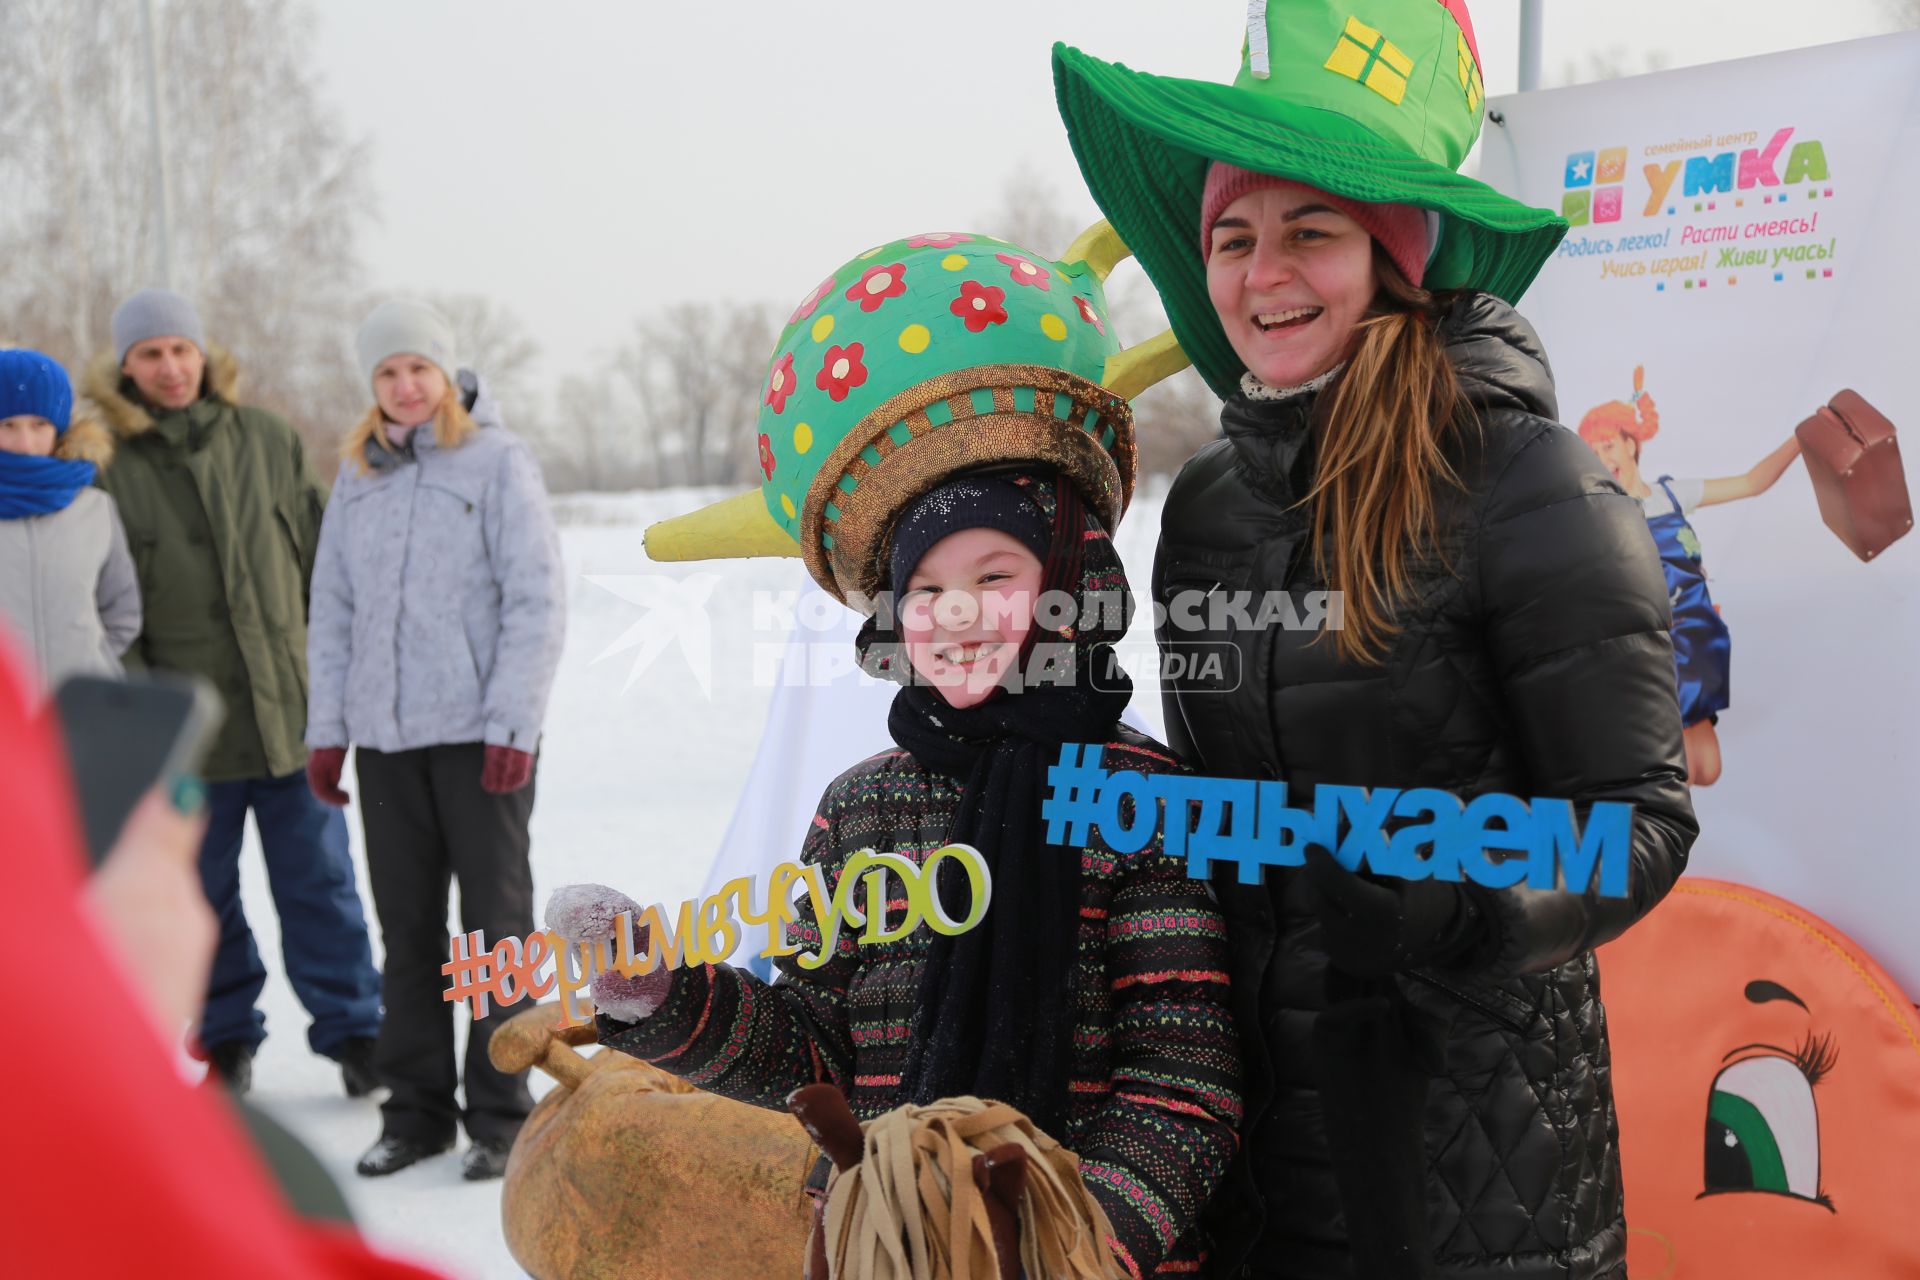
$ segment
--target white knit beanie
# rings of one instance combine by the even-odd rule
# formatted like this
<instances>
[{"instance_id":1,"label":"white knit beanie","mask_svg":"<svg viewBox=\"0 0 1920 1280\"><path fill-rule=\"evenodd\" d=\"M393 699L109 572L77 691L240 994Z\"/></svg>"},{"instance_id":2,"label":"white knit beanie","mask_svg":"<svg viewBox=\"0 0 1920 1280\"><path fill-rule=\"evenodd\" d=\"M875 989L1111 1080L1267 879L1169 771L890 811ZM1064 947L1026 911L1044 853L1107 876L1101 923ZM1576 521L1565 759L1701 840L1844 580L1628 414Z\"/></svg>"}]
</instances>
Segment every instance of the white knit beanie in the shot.
<instances>
[{"instance_id":1,"label":"white knit beanie","mask_svg":"<svg viewBox=\"0 0 1920 1280\"><path fill-rule=\"evenodd\" d=\"M376 369L381 362L394 355L406 353L422 356L437 365L450 384L454 382L458 368L452 327L440 313L425 303L409 299L394 299L381 304L363 321L356 338L356 350L364 378L370 387Z\"/></svg>"}]
</instances>

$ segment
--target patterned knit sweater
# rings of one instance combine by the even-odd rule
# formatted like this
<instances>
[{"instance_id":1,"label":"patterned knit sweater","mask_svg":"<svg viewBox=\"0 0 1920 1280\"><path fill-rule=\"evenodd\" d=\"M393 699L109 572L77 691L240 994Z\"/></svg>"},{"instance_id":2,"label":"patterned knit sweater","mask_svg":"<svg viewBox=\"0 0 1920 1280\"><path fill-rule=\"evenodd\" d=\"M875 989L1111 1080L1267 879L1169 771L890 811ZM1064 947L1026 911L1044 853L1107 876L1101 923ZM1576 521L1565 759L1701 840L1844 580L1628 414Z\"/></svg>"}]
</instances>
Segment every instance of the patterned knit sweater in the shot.
<instances>
[{"instance_id":1,"label":"patterned knit sweater","mask_svg":"<svg viewBox=\"0 0 1920 1280\"><path fill-rule=\"evenodd\" d=\"M1159 835L1141 852L1120 856L1098 841L1083 849L1077 960L1070 982L1073 1012L1066 1132L1053 1135L1078 1154L1084 1179L1115 1227L1112 1251L1131 1277L1200 1274L1203 1254L1194 1223L1234 1152L1241 1111L1238 1038L1229 1007L1225 924L1206 883L1187 878L1184 863L1163 855ZM900 941L861 944L854 929L844 927L830 961L811 971L780 958L781 979L771 985L726 964L674 970L670 994L654 1015L631 1025L600 1015L601 1042L672 1071L704 1089L775 1110L799 1086L825 1080L843 1090L855 1115L864 1121L898 1106L920 971L932 934L923 924ZM897 852L919 863L945 843L961 794L957 780L922 768L907 752L890 749L853 767L829 785L805 841L801 861L821 865L830 892L847 857L862 848ZM1118 725L1102 761L1110 769L1168 773L1181 767L1166 749ZM809 953L819 949L819 929L804 899L800 919L788 932ZM1010 872L1003 871L995 895L1019 891ZM903 918L904 902L890 903L889 927Z\"/></svg>"}]
</instances>

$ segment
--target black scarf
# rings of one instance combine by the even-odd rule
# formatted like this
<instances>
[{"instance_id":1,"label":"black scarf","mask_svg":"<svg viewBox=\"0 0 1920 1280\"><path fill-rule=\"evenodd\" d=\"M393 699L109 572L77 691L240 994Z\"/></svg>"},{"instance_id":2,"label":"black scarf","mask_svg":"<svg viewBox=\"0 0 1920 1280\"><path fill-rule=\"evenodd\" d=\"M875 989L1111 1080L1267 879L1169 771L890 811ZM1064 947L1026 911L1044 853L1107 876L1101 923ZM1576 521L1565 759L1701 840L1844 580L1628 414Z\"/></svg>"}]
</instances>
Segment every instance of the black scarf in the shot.
<instances>
[{"instance_id":1,"label":"black scarf","mask_svg":"<svg viewBox=\"0 0 1920 1280\"><path fill-rule=\"evenodd\" d=\"M1072 1015L1069 986L1079 927L1081 850L1045 841L1041 816L1046 773L1064 742L1105 742L1127 706L1132 690L1110 647L1100 646L1081 670L1105 668L1099 689L1084 683L1032 688L960 711L949 706L934 689L913 685L896 694L888 721L891 735L922 766L963 780L962 800L946 840L977 847L994 879L991 905L980 925L959 936L935 935L927 955L903 1082L904 1098L914 1104L969 1094L1011 1103L1056 1137L1064 1114ZM969 909L967 882L959 867L944 863L936 886L948 914L961 919Z\"/></svg>"}]
</instances>

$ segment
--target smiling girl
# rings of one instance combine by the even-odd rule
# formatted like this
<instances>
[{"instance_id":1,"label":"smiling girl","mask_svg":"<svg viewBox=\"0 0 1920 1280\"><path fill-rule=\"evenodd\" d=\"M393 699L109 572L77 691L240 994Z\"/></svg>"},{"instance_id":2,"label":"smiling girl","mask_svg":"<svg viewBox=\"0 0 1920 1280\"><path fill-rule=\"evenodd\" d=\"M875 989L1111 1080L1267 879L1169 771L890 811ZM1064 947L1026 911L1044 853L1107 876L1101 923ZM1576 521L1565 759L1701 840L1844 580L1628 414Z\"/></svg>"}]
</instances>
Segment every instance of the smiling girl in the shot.
<instances>
[{"instance_id":1,"label":"smiling girl","mask_svg":"<svg viewBox=\"0 0 1920 1280\"><path fill-rule=\"evenodd\" d=\"M1010 679L1021 679L1040 591L1049 536L1038 510L1019 490L998 481L981 479L949 485L915 506L894 534L890 580L900 585L898 629L916 679L933 688L956 710L976 707L994 695Z\"/></svg>"},{"instance_id":2,"label":"smiling girl","mask_svg":"<svg viewBox=\"0 0 1920 1280\"><path fill-rule=\"evenodd\" d=\"M904 506L883 550L893 601L879 600L858 641L863 667L904 682L888 719L895 746L853 766L827 788L799 856L834 882L855 850L884 849L918 862L951 842L977 847L992 872L992 903L979 927L953 938L919 926L905 937L867 943L844 931L827 963L811 971L782 956L774 985L724 963L594 979L602 1042L677 1073L706 1090L777 1109L793 1089L823 1079L837 1084L863 1121L904 1104L971 1095L1011 1103L1078 1156L1083 1178L1115 1229L1108 1247L1126 1275L1195 1270L1203 1241L1191 1228L1233 1149L1238 1107L1238 1048L1226 1006L1224 927L1206 886L1163 852L1159 834L1139 853L1118 855L1097 836L1085 847L1049 842L1040 815L1043 778L1064 742L1101 744L1106 768L1156 774L1180 768L1163 747L1119 723L1132 689L1111 648L1125 630L1117 615L1049 631L1036 617L1036 603L1052 591L1102 599L1126 584L1107 530L1068 479L1034 467L951 477ZM576 885L548 906L548 924L571 939L609 935L614 914L640 908L616 891ZM966 916L965 886L949 859L938 888L950 915ZM819 942L818 925L805 907L797 936ZM1028 683L1037 656L1052 663L1047 683Z\"/></svg>"}]
</instances>

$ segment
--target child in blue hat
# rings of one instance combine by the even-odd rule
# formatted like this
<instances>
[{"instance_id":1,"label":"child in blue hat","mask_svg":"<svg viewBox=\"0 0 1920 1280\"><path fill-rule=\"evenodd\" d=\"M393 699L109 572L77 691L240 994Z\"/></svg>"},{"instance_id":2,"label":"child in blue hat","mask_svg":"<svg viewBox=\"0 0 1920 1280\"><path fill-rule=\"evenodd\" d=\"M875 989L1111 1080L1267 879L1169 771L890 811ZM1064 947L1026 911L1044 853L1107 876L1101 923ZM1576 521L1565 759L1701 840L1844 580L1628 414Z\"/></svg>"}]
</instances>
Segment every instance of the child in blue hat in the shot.
<instances>
[{"instance_id":1,"label":"child in blue hat","mask_svg":"<svg viewBox=\"0 0 1920 1280\"><path fill-rule=\"evenodd\" d=\"M73 391L61 365L36 350L0 349L0 617L25 641L44 687L50 689L71 674L122 674L121 658L141 631L142 611L136 576L125 533L112 497L92 486L97 467L111 457L111 438L97 423L72 418Z\"/></svg>"}]
</instances>

